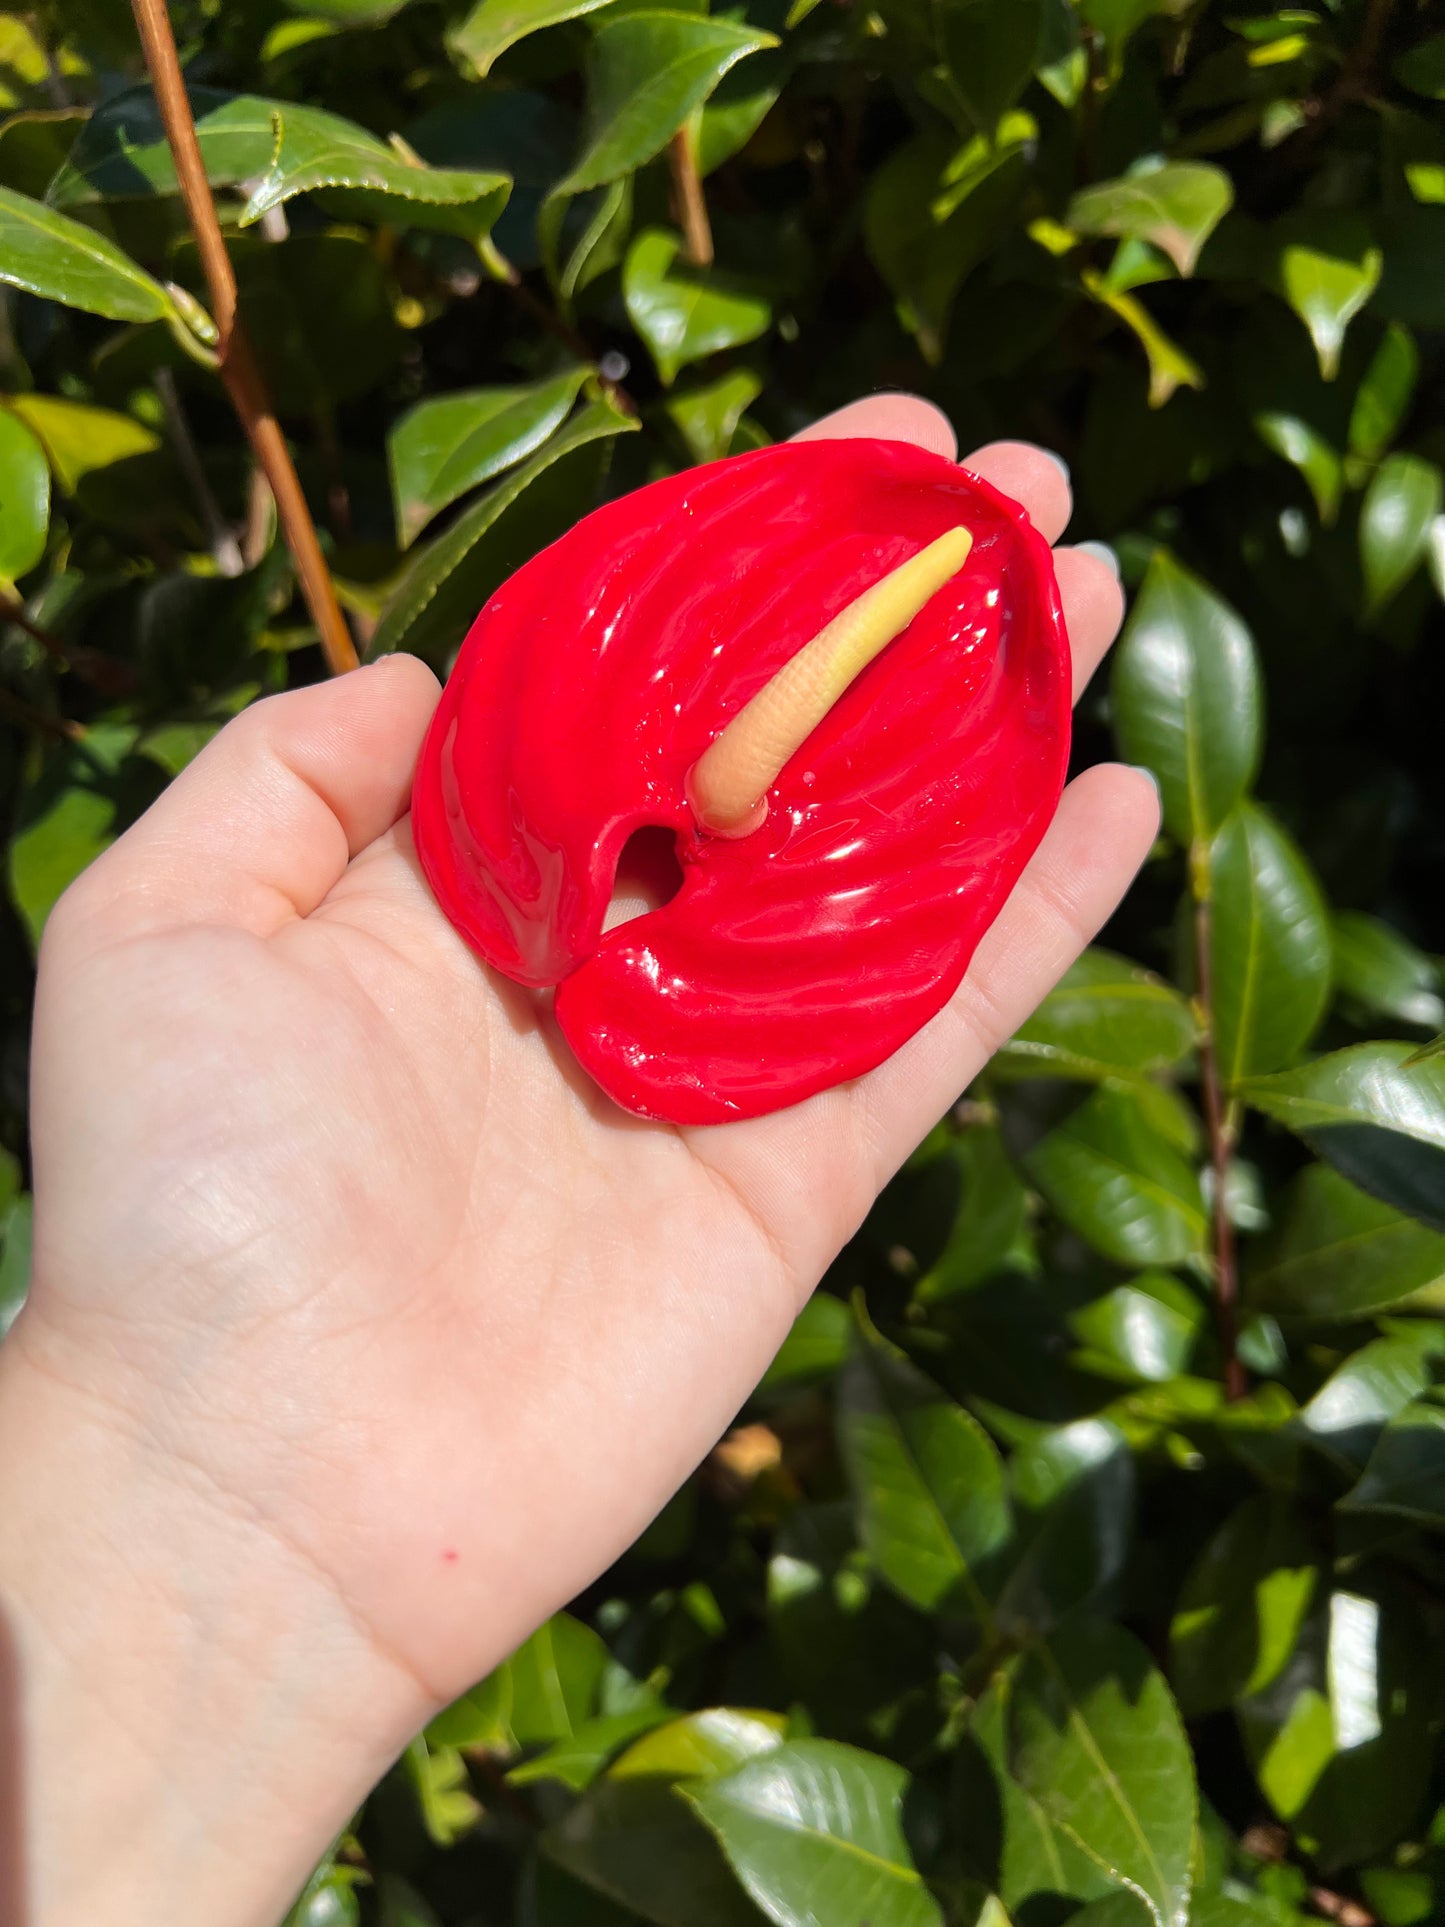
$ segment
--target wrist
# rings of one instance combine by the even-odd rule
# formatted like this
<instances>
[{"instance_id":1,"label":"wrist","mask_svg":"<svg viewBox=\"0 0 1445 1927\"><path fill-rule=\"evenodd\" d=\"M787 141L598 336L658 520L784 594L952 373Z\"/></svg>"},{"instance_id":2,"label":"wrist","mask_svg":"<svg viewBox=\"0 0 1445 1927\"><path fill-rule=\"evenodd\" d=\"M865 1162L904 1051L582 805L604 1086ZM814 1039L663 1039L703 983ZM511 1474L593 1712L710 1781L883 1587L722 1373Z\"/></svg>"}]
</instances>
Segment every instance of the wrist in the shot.
<instances>
[{"instance_id":1,"label":"wrist","mask_svg":"<svg viewBox=\"0 0 1445 1927\"><path fill-rule=\"evenodd\" d=\"M119 1399L113 1406L35 1352L23 1319L0 1353L0 1917L39 1927L103 1918L113 1927L194 1916L220 1927L263 1927L283 1914L312 1864L413 1730L433 1710L411 1675L382 1655L326 1577L239 1498L206 1485L200 1472Z\"/></svg>"}]
</instances>

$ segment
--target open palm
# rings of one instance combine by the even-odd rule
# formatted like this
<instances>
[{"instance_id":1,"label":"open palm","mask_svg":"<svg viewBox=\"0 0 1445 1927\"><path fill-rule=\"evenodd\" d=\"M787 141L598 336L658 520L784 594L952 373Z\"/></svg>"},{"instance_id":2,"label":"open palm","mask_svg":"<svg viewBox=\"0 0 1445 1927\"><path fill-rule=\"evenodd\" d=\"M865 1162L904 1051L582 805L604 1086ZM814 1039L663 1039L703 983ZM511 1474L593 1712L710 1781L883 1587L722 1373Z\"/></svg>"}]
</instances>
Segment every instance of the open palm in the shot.
<instances>
[{"instance_id":1,"label":"open palm","mask_svg":"<svg viewBox=\"0 0 1445 1927\"><path fill-rule=\"evenodd\" d=\"M861 1081L759 1121L681 1131L620 1113L576 1070L541 1001L487 973L442 918L416 865L405 814L412 769L437 686L422 664L398 657L347 679L262 703L234 722L64 900L47 932L36 1040L37 1246L33 1300L14 1337L23 1354L173 1463L178 1486L274 1545L372 1652L397 1738L479 1675L618 1554L719 1436L775 1352L800 1304L892 1171L1109 915L1156 833L1154 791L1138 772L1104 767L1079 779L952 1005L892 1061ZM1122 605L1113 575L1097 557L1061 550L1058 564L1080 684L1112 640ZM1068 518L1067 484L1039 451L999 444L971 464L1022 501L1051 540ZM857 405L813 433L880 434L953 450L934 410L895 396Z\"/></svg>"}]
</instances>

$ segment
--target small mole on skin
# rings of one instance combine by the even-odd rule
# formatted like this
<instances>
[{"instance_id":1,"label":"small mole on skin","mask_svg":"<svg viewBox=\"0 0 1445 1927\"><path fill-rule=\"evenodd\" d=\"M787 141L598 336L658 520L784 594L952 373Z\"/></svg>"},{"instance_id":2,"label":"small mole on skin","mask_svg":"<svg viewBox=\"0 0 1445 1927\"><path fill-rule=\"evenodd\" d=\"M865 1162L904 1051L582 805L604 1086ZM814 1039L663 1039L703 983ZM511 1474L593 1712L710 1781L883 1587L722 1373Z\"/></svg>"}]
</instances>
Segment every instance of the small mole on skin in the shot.
<instances>
[{"instance_id":1,"label":"small mole on skin","mask_svg":"<svg viewBox=\"0 0 1445 1927\"><path fill-rule=\"evenodd\" d=\"M443 1549L442 1556L445 1562L456 1562L459 1556L457 1549L447 1548Z\"/></svg>"}]
</instances>

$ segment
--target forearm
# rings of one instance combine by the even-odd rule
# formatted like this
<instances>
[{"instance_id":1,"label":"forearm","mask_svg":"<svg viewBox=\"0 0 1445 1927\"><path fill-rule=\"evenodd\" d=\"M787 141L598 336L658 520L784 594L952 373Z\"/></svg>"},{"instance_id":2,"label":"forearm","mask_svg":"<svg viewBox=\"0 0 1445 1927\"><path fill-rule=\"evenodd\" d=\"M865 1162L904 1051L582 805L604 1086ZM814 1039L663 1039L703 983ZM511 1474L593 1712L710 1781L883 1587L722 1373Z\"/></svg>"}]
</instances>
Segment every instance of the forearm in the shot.
<instances>
[{"instance_id":1,"label":"forearm","mask_svg":"<svg viewBox=\"0 0 1445 1927\"><path fill-rule=\"evenodd\" d=\"M412 1684L378 1655L319 1574L145 1437L145 1427L36 1368L17 1334L0 1355L0 1919L19 1927L127 1927L192 1917L215 1927L273 1927L314 1863L422 1714Z\"/></svg>"}]
</instances>

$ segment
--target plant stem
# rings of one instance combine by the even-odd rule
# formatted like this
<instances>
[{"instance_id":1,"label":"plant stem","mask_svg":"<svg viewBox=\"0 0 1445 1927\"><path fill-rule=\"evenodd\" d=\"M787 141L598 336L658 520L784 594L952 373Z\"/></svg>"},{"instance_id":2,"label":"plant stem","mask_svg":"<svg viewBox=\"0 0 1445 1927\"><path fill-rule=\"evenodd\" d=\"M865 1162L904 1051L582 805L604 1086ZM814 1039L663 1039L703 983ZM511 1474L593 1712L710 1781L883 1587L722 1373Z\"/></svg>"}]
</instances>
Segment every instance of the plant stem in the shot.
<instances>
[{"instance_id":1,"label":"plant stem","mask_svg":"<svg viewBox=\"0 0 1445 1927\"><path fill-rule=\"evenodd\" d=\"M85 645L67 643L34 621L19 601L0 592L0 624L13 624L34 641L61 667L89 682L104 695L126 694L134 685L133 673L128 665Z\"/></svg>"},{"instance_id":2,"label":"plant stem","mask_svg":"<svg viewBox=\"0 0 1445 1927\"><path fill-rule=\"evenodd\" d=\"M1200 1061L1206 1126L1209 1139L1213 1182L1212 1213L1215 1312L1226 1397L1233 1402L1244 1397L1248 1389L1244 1366L1237 1349L1238 1273L1234 1229L1228 1210L1227 1187L1235 1133L1222 1097L1215 1046L1212 971L1212 911L1207 854L1197 848L1190 859L1194 893L1197 996L1203 1022Z\"/></svg>"},{"instance_id":3,"label":"plant stem","mask_svg":"<svg viewBox=\"0 0 1445 1927\"><path fill-rule=\"evenodd\" d=\"M685 123L670 139L667 151L678 214L683 233L685 255L692 265L702 267L711 265L714 258L714 246L702 181L698 169L695 143L689 126Z\"/></svg>"},{"instance_id":4,"label":"plant stem","mask_svg":"<svg viewBox=\"0 0 1445 1927\"><path fill-rule=\"evenodd\" d=\"M67 742L79 742L87 732L79 723L41 711L0 686L0 713L21 727Z\"/></svg>"},{"instance_id":5,"label":"plant stem","mask_svg":"<svg viewBox=\"0 0 1445 1927\"><path fill-rule=\"evenodd\" d=\"M132 0L132 7L201 262L219 335L219 371L275 498L280 523L295 562L300 585L316 625L329 667L335 674L358 666L356 651L339 606L304 493L238 315L236 282L209 186L164 0Z\"/></svg>"}]
</instances>

